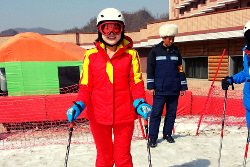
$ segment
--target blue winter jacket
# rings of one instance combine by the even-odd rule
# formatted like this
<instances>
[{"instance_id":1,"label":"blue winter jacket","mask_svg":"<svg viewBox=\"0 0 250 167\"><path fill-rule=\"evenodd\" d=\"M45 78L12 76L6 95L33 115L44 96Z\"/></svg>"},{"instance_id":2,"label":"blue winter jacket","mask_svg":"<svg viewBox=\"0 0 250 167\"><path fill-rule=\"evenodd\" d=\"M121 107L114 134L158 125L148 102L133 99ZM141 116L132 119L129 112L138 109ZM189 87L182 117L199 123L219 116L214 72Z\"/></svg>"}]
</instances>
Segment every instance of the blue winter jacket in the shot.
<instances>
[{"instance_id":1,"label":"blue winter jacket","mask_svg":"<svg viewBox=\"0 0 250 167\"><path fill-rule=\"evenodd\" d=\"M168 47L163 46L163 42L161 42L153 47L148 56L147 61L147 89L151 90L154 89L156 95L179 95L181 90L182 91L187 90L187 83L185 74L183 70L182 63L182 58L180 54L179 50L176 46L172 45Z\"/></svg>"},{"instance_id":2,"label":"blue winter jacket","mask_svg":"<svg viewBox=\"0 0 250 167\"><path fill-rule=\"evenodd\" d=\"M243 92L243 97L244 105L247 110L250 110L250 58L245 52L246 46L242 48L243 52L243 70L240 72L232 76L233 78L233 82L237 84L239 84L245 82Z\"/></svg>"}]
</instances>

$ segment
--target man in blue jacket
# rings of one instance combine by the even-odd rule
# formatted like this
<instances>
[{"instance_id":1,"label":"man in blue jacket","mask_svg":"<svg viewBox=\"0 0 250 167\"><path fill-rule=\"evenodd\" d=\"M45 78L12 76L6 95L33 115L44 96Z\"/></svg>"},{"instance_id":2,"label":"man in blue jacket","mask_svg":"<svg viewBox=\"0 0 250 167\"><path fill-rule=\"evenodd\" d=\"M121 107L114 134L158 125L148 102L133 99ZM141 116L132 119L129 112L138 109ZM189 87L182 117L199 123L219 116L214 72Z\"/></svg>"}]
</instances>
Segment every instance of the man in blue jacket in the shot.
<instances>
[{"instance_id":1,"label":"man in blue jacket","mask_svg":"<svg viewBox=\"0 0 250 167\"><path fill-rule=\"evenodd\" d=\"M229 85L233 85L233 83L240 84L244 82L245 82L244 88L243 91L243 98L244 106L246 110L246 116L247 128L250 129L250 21L248 21L244 27L243 29L245 42L246 43L242 50L243 50L243 70L240 72L230 77L228 77L228 76L223 79L222 80L222 89L224 90L228 90Z\"/></svg>"},{"instance_id":2,"label":"man in blue jacket","mask_svg":"<svg viewBox=\"0 0 250 167\"><path fill-rule=\"evenodd\" d=\"M187 83L185 74L183 70L182 62L182 58L179 49L173 44L175 36L178 32L178 27L174 24L166 24L161 26L159 30L159 34L163 41L153 47L147 58L147 88L153 96L153 110L150 117L149 132L149 136L150 140L149 145L152 147L156 147L161 119L162 114L165 103L166 103L166 110L167 110L164 122L163 133L163 139L165 139L170 143L174 143L175 141L171 135L174 124L175 121L179 95L185 95L185 91L187 90Z\"/></svg>"}]
</instances>

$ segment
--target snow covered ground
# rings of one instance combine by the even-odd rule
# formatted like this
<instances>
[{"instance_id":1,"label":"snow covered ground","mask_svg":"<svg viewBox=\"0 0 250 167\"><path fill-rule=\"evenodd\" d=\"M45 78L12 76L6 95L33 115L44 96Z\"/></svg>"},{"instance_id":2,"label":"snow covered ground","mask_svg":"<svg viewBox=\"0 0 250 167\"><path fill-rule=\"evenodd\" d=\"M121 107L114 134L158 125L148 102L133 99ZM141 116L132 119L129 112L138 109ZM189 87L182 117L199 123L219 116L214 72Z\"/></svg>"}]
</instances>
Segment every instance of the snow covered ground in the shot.
<instances>
[{"instance_id":1,"label":"snow covered ground","mask_svg":"<svg viewBox=\"0 0 250 167\"><path fill-rule=\"evenodd\" d=\"M198 117L179 117L176 119L174 139L177 141L173 144L168 143L162 139L162 134L160 131L159 135L158 146L155 148L151 148L152 166L156 167L217 167L218 163L220 143L221 138L220 134L221 130L221 124L216 124L210 125L203 123L201 124L199 136L195 136L197 125ZM60 167L64 166L66 149L66 145L49 145L45 146L38 146L20 149L0 150L0 167L44 167L48 166L53 167ZM221 167L238 167L242 166L247 135L247 130L245 126L241 126L225 126L224 131L224 135L222 143L221 160ZM95 159L96 153L94 144L72 144L69 156L68 167L95 167ZM148 154L146 144L146 140L133 140L131 150L135 167L148 167ZM250 166L250 156L249 158L247 166Z\"/></svg>"}]
</instances>

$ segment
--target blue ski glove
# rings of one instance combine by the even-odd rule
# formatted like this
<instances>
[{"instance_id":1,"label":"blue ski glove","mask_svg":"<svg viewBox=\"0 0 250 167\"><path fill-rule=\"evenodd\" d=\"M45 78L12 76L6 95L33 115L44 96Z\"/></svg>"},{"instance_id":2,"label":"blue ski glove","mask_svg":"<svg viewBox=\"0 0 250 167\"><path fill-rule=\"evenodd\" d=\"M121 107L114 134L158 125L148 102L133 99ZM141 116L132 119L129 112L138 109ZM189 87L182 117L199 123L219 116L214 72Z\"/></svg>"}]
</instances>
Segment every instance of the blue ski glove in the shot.
<instances>
[{"instance_id":1,"label":"blue ski glove","mask_svg":"<svg viewBox=\"0 0 250 167\"><path fill-rule=\"evenodd\" d=\"M146 120L147 120L152 111L152 107L148 104L147 104L143 98L138 99L134 100L133 105L134 106L137 113L138 114Z\"/></svg>"},{"instance_id":2,"label":"blue ski glove","mask_svg":"<svg viewBox=\"0 0 250 167\"><path fill-rule=\"evenodd\" d=\"M84 103L81 101L77 101L79 102L74 102L74 105L68 109L66 113L67 115L68 121L71 122L75 120L76 120L76 119L81 113L84 109L85 107Z\"/></svg>"}]
</instances>

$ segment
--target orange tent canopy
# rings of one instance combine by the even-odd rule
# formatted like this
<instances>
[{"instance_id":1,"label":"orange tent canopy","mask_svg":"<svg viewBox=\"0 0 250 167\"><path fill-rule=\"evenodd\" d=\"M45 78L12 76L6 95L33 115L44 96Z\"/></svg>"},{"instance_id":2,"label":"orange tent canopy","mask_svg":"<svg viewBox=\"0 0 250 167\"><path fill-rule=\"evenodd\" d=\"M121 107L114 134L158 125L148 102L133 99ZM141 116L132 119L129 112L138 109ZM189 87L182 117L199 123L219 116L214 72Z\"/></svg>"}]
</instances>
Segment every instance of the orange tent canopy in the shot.
<instances>
[{"instance_id":1,"label":"orange tent canopy","mask_svg":"<svg viewBox=\"0 0 250 167\"><path fill-rule=\"evenodd\" d=\"M0 62L9 62L24 61L28 62L33 61L50 61L48 62L55 61L79 61L83 59L86 50L73 43L62 43L53 41L37 33L27 32L25 33L21 33L17 35L16 35L0 46Z\"/></svg>"}]
</instances>

